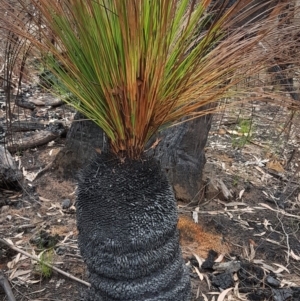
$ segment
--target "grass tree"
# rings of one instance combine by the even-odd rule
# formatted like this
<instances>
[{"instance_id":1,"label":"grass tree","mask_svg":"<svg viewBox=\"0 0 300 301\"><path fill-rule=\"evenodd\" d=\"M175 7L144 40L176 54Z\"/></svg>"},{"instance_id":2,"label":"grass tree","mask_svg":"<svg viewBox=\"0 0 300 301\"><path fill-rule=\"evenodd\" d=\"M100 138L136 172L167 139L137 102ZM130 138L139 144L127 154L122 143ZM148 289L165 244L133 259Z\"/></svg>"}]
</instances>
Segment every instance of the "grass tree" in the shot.
<instances>
[{"instance_id":1,"label":"grass tree","mask_svg":"<svg viewBox=\"0 0 300 301\"><path fill-rule=\"evenodd\" d=\"M241 84L243 80L266 67L271 52L281 51L275 44L280 42L280 33L275 25L277 1L261 1L161 0L157 1L141 0L32 0L2 1L1 27L13 32L15 37L31 47L57 79L56 92L67 96L65 101L96 123L105 133L109 142L109 152L98 155L81 173L77 195L77 222L79 233L78 240L81 253L87 265L91 284L86 300L117 300L180 301L191 300L189 273L182 259L178 240L176 204L173 193L157 161L145 156L145 145L154 134L184 117L188 120L214 111L219 99L247 93L246 87ZM274 20L257 17L262 9L267 16L272 11ZM266 36L269 44L267 48L261 46Z\"/></svg>"}]
</instances>

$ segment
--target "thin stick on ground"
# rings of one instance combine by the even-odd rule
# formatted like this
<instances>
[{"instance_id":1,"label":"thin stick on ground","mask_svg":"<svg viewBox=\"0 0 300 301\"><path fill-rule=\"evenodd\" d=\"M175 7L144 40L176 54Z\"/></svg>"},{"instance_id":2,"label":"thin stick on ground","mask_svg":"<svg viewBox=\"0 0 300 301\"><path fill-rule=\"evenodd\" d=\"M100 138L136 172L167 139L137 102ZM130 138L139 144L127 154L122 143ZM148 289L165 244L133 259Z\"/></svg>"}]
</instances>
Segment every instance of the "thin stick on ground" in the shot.
<instances>
[{"instance_id":1,"label":"thin stick on ground","mask_svg":"<svg viewBox=\"0 0 300 301\"><path fill-rule=\"evenodd\" d=\"M17 247L13 245L4 239L1 239L0 237L0 243L2 243L6 245L13 250L22 254L40 263L42 263L50 268L55 271L67 277L80 283L86 285L84 286L90 287L90 283L89 283L74 276L48 263L44 262L43 262L37 257L28 253Z\"/></svg>"},{"instance_id":2,"label":"thin stick on ground","mask_svg":"<svg viewBox=\"0 0 300 301\"><path fill-rule=\"evenodd\" d=\"M3 289L5 292L7 296L8 300L9 301L16 301L16 300L13 294L12 290L8 281L5 277L3 273L1 271L0 273L0 284L3 288Z\"/></svg>"}]
</instances>

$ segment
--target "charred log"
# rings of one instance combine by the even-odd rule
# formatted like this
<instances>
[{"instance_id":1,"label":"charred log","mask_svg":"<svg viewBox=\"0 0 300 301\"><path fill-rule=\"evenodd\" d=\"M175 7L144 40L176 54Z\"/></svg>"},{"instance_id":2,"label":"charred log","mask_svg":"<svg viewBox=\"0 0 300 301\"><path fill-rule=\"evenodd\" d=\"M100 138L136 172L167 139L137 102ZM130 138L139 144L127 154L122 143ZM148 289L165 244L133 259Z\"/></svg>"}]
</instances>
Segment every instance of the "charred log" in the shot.
<instances>
[{"instance_id":1,"label":"charred log","mask_svg":"<svg viewBox=\"0 0 300 301\"><path fill-rule=\"evenodd\" d=\"M15 122L3 124L4 125L0 125L0 129L1 131L10 132L23 132L32 131L41 130L45 129L45 125L37 122L29 122L15 121Z\"/></svg>"},{"instance_id":2,"label":"charred log","mask_svg":"<svg viewBox=\"0 0 300 301\"><path fill-rule=\"evenodd\" d=\"M21 151L27 149L32 148L46 144L60 137L65 131L65 129L61 128L58 129L56 128L52 129L50 129L42 130L31 135L27 136L19 137L11 135L7 140L7 149L11 152Z\"/></svg>"}]
</instances>

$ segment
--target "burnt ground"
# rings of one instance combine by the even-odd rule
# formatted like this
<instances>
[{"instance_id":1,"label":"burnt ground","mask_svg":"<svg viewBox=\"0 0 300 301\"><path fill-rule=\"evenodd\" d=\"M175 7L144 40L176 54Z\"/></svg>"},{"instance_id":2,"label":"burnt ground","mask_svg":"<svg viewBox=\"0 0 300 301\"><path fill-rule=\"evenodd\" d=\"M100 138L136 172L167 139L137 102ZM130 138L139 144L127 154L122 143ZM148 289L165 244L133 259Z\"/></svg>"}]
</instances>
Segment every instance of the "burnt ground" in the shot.
<instances>
[{"instance_id":1,"label":"burnt ground","mask_svg":"<svg viewBox=\"0 0 300 301\"><path fill-rule=\"evenodd\" d=\"M193 216L207 232L222 235L230 250L222 259L222 263L242 263L239 269L232 272L226 285L226 277L209 264L204 268L200 266L204 261L203 255L192 256L190 251L193 244L182 246L187 263L190 267L193 286L194 300L268 300L273 301L298 300L300 283L300 131L300 116L297 112L289 124L290 118L293 112L265 102L243 104L227 110L215 116L206 149L207 162L204 173L205 184L205 198L200 204L177 204L180 214ZM19 168L26 179L23 184L23 192L5 188L0 191L0 237L26 253L41 258L42 264L0 242L0 267L9 281L17 301L66 300L80 300L86 285L79 283L77 279L88 281L85 266L80 256L76 241L77 233L75 217L75 198L76 182L72 179L63 179L60 175L60 170L49 167L60 149L64 146L65 138L61 137L45 145L13 154ZM73 111L64 106L53 109L42 105L51 96L42 93L38 97L40 102L35 111L35 116L46 123L59 119L68 127L74 115ZM33 114L27 110L21 110L17 117L27 119ZM45 262L69 274L64 275L47 267ZM0 300L8 300L4 293L0 286ZM211 257L212 261L221 259L216 254ZM0 119L5 117L2 109ZM37 173L46 167L43 173Z\"/></svg>"}]
</instances>

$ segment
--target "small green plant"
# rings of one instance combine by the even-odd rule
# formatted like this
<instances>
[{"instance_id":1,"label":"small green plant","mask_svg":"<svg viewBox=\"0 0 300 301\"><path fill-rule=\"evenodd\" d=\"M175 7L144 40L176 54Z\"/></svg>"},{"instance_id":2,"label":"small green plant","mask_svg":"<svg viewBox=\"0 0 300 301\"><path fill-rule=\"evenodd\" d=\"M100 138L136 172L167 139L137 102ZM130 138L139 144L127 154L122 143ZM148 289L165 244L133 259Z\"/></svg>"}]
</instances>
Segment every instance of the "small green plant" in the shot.
<instances>
[{"instance_id":1,"label":"small green plant","mask_svg":"<svg viewBox=\"0 0 300 301\"><path fill-rule=\"evenodd\" d=\"M40 261L38 263L37 270L38 274L39 272L43 278L50 278L52 274L52 269L49 265L52 263L53 259L53 249L49 249L51 250L45 250L40 253L38 257L39 257Z\"/></svg>"},{"instance_id":2,"label":"small green plant","mask_svg":"<svg viewBox=\"0 0 300 301\"><path fill-rule=\"evenodd\" d=\"M252 121L248 119L241 119L239 123L239 127L240 133L244 134L245 135L249 135L251 133Z\"/></svg>"},{"instance_id":3,"label":"small green plant","mask_svg":"<svg viewBox=\"0 0 300 301\"><path fill-rule=\"evenodd\" d=\"M232 139L232 146L235 147L240 148L244 147L247 142L249 142L249 140L252 135L252 128L253 130L252 120L246 119L240 119L239 123L237 126L237 133Z\"/></svg>"},{"instance_id":4,"label":"small green plant","mask_svg":"<svg viewBox=\"0 0 300 301\"><path fill-rule=\"evenodd\" d=\"M238 175L235 175L233 178L232 186L233 185L235 187L238 185L239 181L240 180Z\"/></svg>"}]
</instances>

